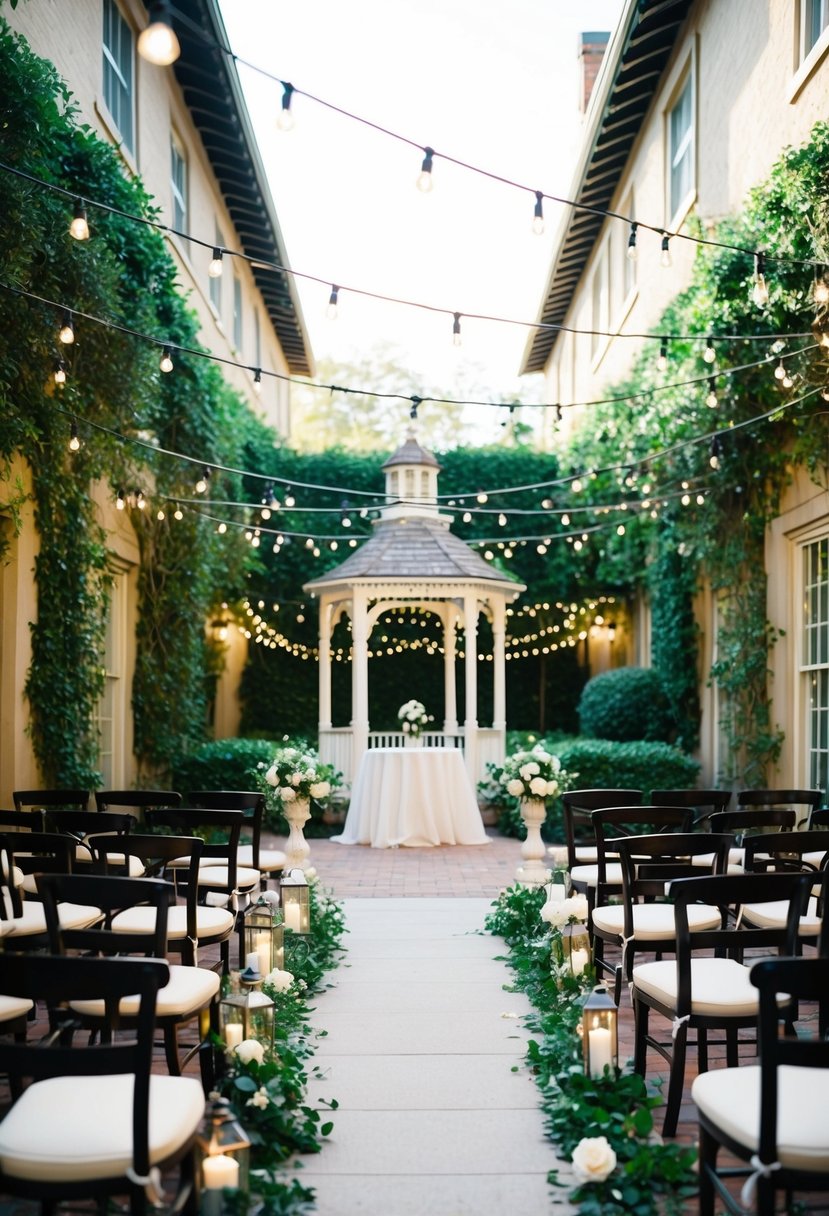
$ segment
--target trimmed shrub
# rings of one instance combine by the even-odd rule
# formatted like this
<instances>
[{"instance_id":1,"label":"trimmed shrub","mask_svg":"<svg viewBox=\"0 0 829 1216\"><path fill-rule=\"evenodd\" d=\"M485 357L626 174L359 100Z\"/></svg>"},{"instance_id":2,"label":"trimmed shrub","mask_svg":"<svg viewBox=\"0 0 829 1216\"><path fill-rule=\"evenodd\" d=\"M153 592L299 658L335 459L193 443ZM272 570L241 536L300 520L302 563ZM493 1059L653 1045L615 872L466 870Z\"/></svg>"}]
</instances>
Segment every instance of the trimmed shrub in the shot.
<instances>
[{"instance_id":1,"label":"trimmed shrub","mask_svg":"<svg viewBox=\"0 0 829 1216\"><path fill-rule=\"evenodd\" d=\"M651 668L624 667L603 673L588 681L583 690L578 705L578 712L582 736L618 741L646 740L668 742L673 738L675 726L668 701L659 674Z\"/></svg>"},{"instance_id":2,"label":"trimmed shrub","mask_svg":"<svg viewBox=\"0 0 829 1216\"><path fill-rule=\"evenodd\" d=\"M250 790L258 788L252 775L259 763L270 764L277 747L283 745L271 740L248 738L229 738L206 743L188 755L179 759L173 768L173 788L181 792L186 801L191 791L201 789Z\"/></svg>"}]
</instances>

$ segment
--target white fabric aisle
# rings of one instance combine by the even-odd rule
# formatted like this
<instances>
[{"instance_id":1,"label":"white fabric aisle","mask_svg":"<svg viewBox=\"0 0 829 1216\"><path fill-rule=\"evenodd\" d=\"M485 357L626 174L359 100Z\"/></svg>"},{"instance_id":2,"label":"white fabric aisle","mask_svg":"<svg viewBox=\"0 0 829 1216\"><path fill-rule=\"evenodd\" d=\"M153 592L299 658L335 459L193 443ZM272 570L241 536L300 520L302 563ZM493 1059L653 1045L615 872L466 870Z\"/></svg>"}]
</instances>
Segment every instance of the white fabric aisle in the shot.
<instances>
[{"instance_id":1,"label":"white fabric aisle","mask_svg":"<svg viewBox=\"0 0 829 1216\"><path fill-rule=\"evenodd\" d=\"M548 1188L546 1173L558 1165L552 1144L545 1139L536 1086L522 1062L527 1036L519 1017L530 1008L523 996L501 990L511 974L503 963L493 960L502 945L498 939L478 934L490 905L486 899L346 899L348 956L333 977L336 986L319 998L312 1016L313 1026L327 1031L314 1058L325 1078L311 1082L309 1099L336 1098L341 1106L332 1116L335 1131L318 1156L304 1157L300 1180L317 1191L318 1216L491 1216L513 1211L535 1216L551 1211L555 1194L557 1212L570 1212L562 1190Z\"/></svg>"}]
</instances>

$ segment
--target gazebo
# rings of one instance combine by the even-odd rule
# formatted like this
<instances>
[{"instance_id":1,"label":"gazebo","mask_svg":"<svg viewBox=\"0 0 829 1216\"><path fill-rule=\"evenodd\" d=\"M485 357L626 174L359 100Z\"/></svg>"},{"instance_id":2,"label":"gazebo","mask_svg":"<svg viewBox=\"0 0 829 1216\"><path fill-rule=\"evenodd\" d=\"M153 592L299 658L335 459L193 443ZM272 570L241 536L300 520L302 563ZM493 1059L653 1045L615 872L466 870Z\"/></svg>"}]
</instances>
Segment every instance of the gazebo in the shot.
<instances>
[{"instance_id":1,"label":"gazebo","mask_svg":"<svg viewBox=\"0 0 829 1216\"><path fill-rule=\"evenodd\" d=\"M472 785L484 775L486 762L504 762L506 726L505 681L505 640L506 606L526 588L492 567L450 531L452 515L440 511L437 500L438 460L417 441L413 428L404 442L382 466L386 482L386 503L374 524L374 534L351 556L320 578L305 584L305 590L319 599L319 746L321 757L336 766L349 784L367 747L403 745L404 735L370 730L368 669L369 641L373 627L386 612L405 606L435 615L442 625L444 664L444 728L426 734L425 745L461 746ZM344 615L351 618L352 664L352 717L349 727L331 726L331 640L333 628ZM493 719L491 726L478 725L478 617L483 611L492 625ZM464 629L465 721L458 724L455 679L457 625Z\"/></svg>"}]
</instances>

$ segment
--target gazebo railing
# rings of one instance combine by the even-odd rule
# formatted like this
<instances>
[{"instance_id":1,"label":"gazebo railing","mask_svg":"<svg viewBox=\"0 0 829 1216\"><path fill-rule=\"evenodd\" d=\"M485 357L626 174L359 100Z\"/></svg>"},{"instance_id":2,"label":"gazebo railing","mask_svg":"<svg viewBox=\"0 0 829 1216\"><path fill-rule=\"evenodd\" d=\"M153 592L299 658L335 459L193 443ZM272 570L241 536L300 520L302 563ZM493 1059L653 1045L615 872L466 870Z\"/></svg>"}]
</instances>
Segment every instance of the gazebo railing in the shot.
<instances>
[{"instance_id":1,"label":"gazebo railing","mask_svg":"<svg viewBox=\"0 0 829 1216\"><path fill-rule=\"evenodd\" d=\"M425 731L419 737L423 747L463 747L463 736L461 731L449 734L442 731ZM408 736L405 732L398 731L370 731L368 739L368 749L394 747L405 747Z\"/></svg>"}]
</instances>

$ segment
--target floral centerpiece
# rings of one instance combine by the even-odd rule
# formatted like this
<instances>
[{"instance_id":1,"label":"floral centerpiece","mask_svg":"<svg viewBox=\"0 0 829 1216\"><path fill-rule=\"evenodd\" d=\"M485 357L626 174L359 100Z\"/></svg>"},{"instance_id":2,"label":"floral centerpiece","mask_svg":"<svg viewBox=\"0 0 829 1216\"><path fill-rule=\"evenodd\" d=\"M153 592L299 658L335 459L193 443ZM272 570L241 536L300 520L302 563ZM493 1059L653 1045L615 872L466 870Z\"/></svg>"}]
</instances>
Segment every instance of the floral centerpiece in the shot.
<instances>
[{"instance_id":1,"label":"floral centerpiece","mask_svg":"<svg viewBox=\"0 0 829 1216\"><path fill-rule=\"evenodd\" d=\"M426 726L435 719L426 713L425 706L419 701L412 699L403 704L398 711L398 717L403 733L413 738L418 738Z\"/></svg>"},{"instance_id":2,"label":"floral centerpiece","mask_svg":"<svg viewBox=\"0 0 829 1216\"><path fill-rule=\"evenodd\" d=\"M311 799L324 802L339 783L338 776L330 765L322 763L314 749L288 745L277 750L269 767L264 761L260 763L256 772L257 782L270 802L276 799L283 807L299 799Z\"/></svg>"},{"instance_id":3,"label":"floral centerpiece","mask_svg":"<svg viewBox=\"0 0 829 1216\"><path fill-rule=\"evenodd\" d=\"M514 753L506 759L499 779L509 795L519 798L532 798L543 799L556 796L566 788L567 775L562 768L559 758L546 750L542 745L538 744L530 750L522 750Z\"/></svg>"}]
</instances>

